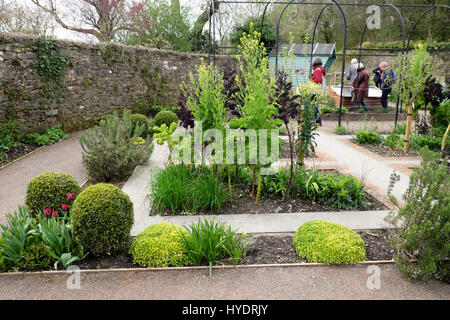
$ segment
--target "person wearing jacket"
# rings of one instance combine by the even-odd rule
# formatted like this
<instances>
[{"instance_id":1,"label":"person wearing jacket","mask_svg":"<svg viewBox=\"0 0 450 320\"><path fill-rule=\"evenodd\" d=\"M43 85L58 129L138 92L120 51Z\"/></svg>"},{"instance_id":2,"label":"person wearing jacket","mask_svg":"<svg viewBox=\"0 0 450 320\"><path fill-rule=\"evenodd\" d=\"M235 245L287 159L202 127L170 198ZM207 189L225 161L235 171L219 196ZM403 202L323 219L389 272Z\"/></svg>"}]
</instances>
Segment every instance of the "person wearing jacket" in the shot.
<instances>
[{"instance_id":1,"label":"person wearing jacket","mask_svg":"<svg viewBox=\"0 0 450 320\"><path fill-rule=\"evenodd\" d=\"M358 62L358 60L354 58L354 59L351 60L351 64L348 68L347 72L346 73L346 79L349 80L348 85L351 86L353 82L357 75L357 70L356 66Z\"/></svg>"},{"instance_id":2,"label":"person wearing jacket","mask_svg":"<svg viewBox=\"0 0 450 320\"><path fill-rule=\"evenodd\" d=\"M368 97L369 87L369 76L362 63L358 63L357 68L357 76L354 80L352 84L353 91L356 97L356 111L357 113L361 105L367 113L368 109L365 104L364 99Z\"/></svg>"},{"instance_id":3,"label":"person wearing jacket","mask_svg":"<svg viewBox=\"0 0 450 320\"><path fill-rule=\"evenodd\" d=\"M384 109L387 109L388 105L388 97L392 90L392 85L394 82L396 78L395 74L393 70L389 69L389 65L387 62L383 62L379 65L382 71L381 82L382 95L380 99L381 104Z\"/></svg>"},{"instance_id":4,"label":"person wearing jacket","mask_svg":"<svg viewBox=\"0 0 450 320\"><path fill-rule=\"evenodd\" d=\"M322 61L319 57L317 57L312 60L313 71L314 69L311 79L312 82L319 84L323 87L325 83L326 70L327 69L322 67ZM322 127L322 123L318 107L316 103L315 110L315 115L316 123L318 123ZM315 96L313 96L312 99L315 99Z\"/></svg>"},{"instance_id":5,"label":"person wearing jacket","mask_svg":"<svg viewBox=\"0 0 450 320\"><path fill-rule=\"evenodd\" d=\"M383 61L379 66L372 71L375 75L373 79L377 88L380 88L381 86L381 79L383 71L382 67Z\"/></svg>"}]
</instances>

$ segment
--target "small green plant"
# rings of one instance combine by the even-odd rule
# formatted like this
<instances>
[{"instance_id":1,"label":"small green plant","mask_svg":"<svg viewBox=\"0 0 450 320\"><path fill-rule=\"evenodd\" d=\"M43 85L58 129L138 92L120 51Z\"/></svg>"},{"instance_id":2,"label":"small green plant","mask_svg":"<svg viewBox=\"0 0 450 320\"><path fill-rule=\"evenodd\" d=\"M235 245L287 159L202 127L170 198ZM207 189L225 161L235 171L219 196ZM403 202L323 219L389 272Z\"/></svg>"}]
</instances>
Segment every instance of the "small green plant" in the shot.
<instances>
[{"instance_id":1,"label":"small green plant","mask_svg":"<svg viewBox=\"0 0 450 320\"><path fill-rule=\"evenodd\" d=\"M68 174L59 172L46 172L38 176L37 176L30 181L27 186L25 205L29 208L32 215L39 215L43 209L48 208L55 210L59 209L61 205L67 202L67 194L73 193L75 199L81 191L81 188L75 178Z\"/></svg>"},{"instance_id":2,"label":"small green plant","mask_svg":"<svg viewBox=\"0 0 450 320\"><path fill-rule=\"evenodd\" d=\"M193 265L201 265L205 263L209 264L211 278L211 268L214 263L229 261L238 264L246 250L247 242L243 235L239 235L236 230L234 230L229 226L222 222L217 222L213 220L209 221L206 219L200 219L195 223L190 224L192 225L185 227L188 233L181 233L183 243L186 250L186 255L189 263Z\"/></svg>"},{"instance_id":3,"label":"small green plant","mask_svg":"<svg viewBox=\"0 0 450 320\"><path fill-rule=\"evenodd\" d=\"M383 141L382 145L384 145L390 148L395 150L399 150L402 149L403 145L403 140L401 136L397 134L393 133L393 134L388 135L384 141Z\"/></svg>"},{"instance_id":4,"label":"small green plant","mask_svg":"<svg viewBox=\"0 0 450 320\"><path fill-rule=\"evenodd\" d=\"M183 241L182 235L188 232L182 227L166 222L162 222L150 226L137 235L133 243L130 248L129 252L133 257L133 263L139 264L148 267L158 267L181 266L185 265L187 262L186 252Z\"/></svg>"},{"instance_id":5,"label":"small green plant","mask_svg":"<svg viewBox=\"0 0 450 320\"><path fill-rule=\"evenodd\" d=\"M131 119L132 124L132 128L133 132L137 127L143 127L144 129L141 135L141 137L146 138L150 134L149 130L148 123L149 122L146 116L142 114L131 114L130 121Z\"/></svg>"},{"instance_id":6,"label":"small green plant","mask_svg":"<svg viewBox=\"0 0 450 320\"><path fill-rule=\"evenodd\" d=\"M336 133L338 135L347 135L351 133L351 130L349 128L342 125L339 125L334 128L334 133Z\"/></svg>"},{"instance_id":7,"label":"small green plant","mask_svg":"<svg viewBox=\"0 0 450 320\"><path fill-rule=\"evenodd\" d=\"M356 137L355 141L359 144L364 145L377 145L381 144L382 140L382 139L381 135L374 131L360 131L356 132Z\"/></svg>"},{"instance_id":8,"label":"small green plant","mask_svg":"<svg viewBox=\"0 0 450 320\"><path fill-rule=\"evenodd\" d=\"M364 261L366 259L366 255L364 242L360 236L349 228L337 223L325 221L316 220L304 223L297 231L294 236L294 245L299 256L306 259L311 262L330 264L352 264Z\"/></svg>"},{"instance_id":9,"label":"small green plant","mask_svg":"<svg viewBox=\"0 0 450 320\"><path fill-rule=\"evenodd\" d=\"M130 239L130 233L134 220L133 204L128 195L112 184L99 183L88 187L75 199L71 213L72 217L73 231L75 237L86 251L95 256L119 253L128 246Z\"/></svg>"},{"instance_id":10,"label":"small green plant","mask_svg":"<svg viewBox=\"0 0 450 320\"><path fill-rule=\"evenodd\" d=\"M178 124L178 119L177 115L173 112L168 110L164 110L157 113L154 118L154 125L160 127L163 123L164 125L165 123L168 128L170 127L172 123L174 123Z\"/></svg>"},{"instance_id":11,"label":"small green plant","mask_svg":"<svg viewBox=\"0 0 450 320\"><path fill-rule=\"evenodd\" d=\"M393 210L387 218L388 222L393 224L398 229L392 229L393 233L391 242L398 251L395 260L400 270L406 277L416 279L423 279L434 276L446 282L450 282L450 264L449 260L450 250L450 179L448 178L447 157L443 160L443 165L440 165L440 155L424 148L421 152L422 159L421 166L413 170L410 176L408 188L403 196L404 206L400 207L391 193L394 184L399 179L398 175L392 175L388 194L393 204L397 206L399 210ZM411 261L414 258L416 262Z\"/></svg>"},{"instance_id":12,"label":"small green plant","mask_svg":"<svg viewBox=\"0 0 450 320\"><path fill-rule=\"evenodd\" d=\"M80 136L79 140L83 151L82 158L82 162L93 181L122 181L128 178L133 172L137 165L141 164L148 160L153 150L154 146L148 137L144 144L134 144L129 141L142 136L145 130L145 125L137 122L133 125L130 110L124 109L122 119L115 113L106 117L106 119L100 121L99 125L84 132Z\"/></svg>"},{"instance_id":13,"label":"small green plant","mask_svg":"<svg viewBox=\"0 0 450 320\"><path fill-rule=\"evenodd\" d=\"M161 126L154 126L153 128L153 132L155 132L154 137L159 145L163 145L165 141L166 142L167 142L169 149L170 153L169 154L169 162L171 159L172 151L175 146L180 143L180 140L172 139L172 135L177 128L178 127L177 123L173 122L172 122L169 128L164 122Z\"/></svg>"},{"instance_id":14,"label":"small green plant","mask_svg":"<svg viewBox=\"0 0 450 320\"><path fill-rule=\"evenodd\" d=\"M69 136L62 130L60 126L54 126L54 127L46 129L44 133L43 134L35 133L27 134L26 138L24 140L26 143L33 144L41 146L46 145L50 145L55 143L63 139L67 139Z\"/></svg>"}]
</instances>

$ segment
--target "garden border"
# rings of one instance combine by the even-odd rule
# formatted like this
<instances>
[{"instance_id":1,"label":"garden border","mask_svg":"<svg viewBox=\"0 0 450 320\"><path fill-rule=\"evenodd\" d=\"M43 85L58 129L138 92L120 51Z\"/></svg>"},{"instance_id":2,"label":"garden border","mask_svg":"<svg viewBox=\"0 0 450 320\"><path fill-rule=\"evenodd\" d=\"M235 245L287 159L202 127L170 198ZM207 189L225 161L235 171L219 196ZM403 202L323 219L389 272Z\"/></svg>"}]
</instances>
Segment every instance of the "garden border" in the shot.
<instances>
[{"instance_id":1,"label":"garden border","mask_svg":"<svg viewBox=\"0 0 450 320\"><path fill-rule=\"evenodd\" d=\"M46 146L44 145L18 158L9 163L5 164L4 166L0 167L0 171L5 168L25 158L26 158L32 154L40 150Z\"/></svg>"}]
</instances>

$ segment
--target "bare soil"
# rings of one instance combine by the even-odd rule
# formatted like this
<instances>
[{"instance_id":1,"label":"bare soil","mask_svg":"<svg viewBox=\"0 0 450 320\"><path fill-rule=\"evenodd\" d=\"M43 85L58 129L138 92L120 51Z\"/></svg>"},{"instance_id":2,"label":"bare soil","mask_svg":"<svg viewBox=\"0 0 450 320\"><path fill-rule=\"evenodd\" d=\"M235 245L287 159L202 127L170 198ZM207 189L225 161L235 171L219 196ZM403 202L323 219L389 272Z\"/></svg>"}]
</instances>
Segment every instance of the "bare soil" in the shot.
<instances>
[{"instance_id":1,"label":"bare soil","mask_svg":"<svg viewBox=\"0 0 450 320\"><path fill-rule=\"evenodd\" d=\"M380 156L385 157L392 157L390 158L399 157L413 157L415 158L420 157L420 153L415 151L413 151L405 152L404 150L400 150L392 149L386 146L368 145L358 145Z\"/></svg>"},{"instance_id":2,"label":"bare soil","mask_svg":"<svg viewBox=\"0 0 450 320\"><path fill-rule=\"evenodd\" d=\"M0 167L12 162L17 159L28 154L37 149L41 147L39 146L30 144L22 143L22 144L16 147L11 148L6 154L6 156L4 160L0 162Z\"/></svg>"}]
</instances>

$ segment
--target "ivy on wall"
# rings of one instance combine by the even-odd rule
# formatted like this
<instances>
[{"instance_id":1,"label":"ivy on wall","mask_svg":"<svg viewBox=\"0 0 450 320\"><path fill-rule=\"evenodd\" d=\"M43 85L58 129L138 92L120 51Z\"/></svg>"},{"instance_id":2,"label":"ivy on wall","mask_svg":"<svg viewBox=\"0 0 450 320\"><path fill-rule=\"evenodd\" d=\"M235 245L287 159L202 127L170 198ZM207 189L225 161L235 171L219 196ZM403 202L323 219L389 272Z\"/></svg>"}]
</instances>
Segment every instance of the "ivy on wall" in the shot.
<instances>
[{"instance_id":1,"label":"ivy on wall","mask_svg":"<svg viewBox=\"0 0 450 320\"><path fill-rule=\"evenodd\" d=\"M53 40L45 38L41 38L32 45L32 49L36 57L36 62L34 66L43 81L48 83L52 83L56 85L60 86L63 78L64 71L67 66L67 59L59 55L59 49Z\"/></svg>"}]
</instances>

